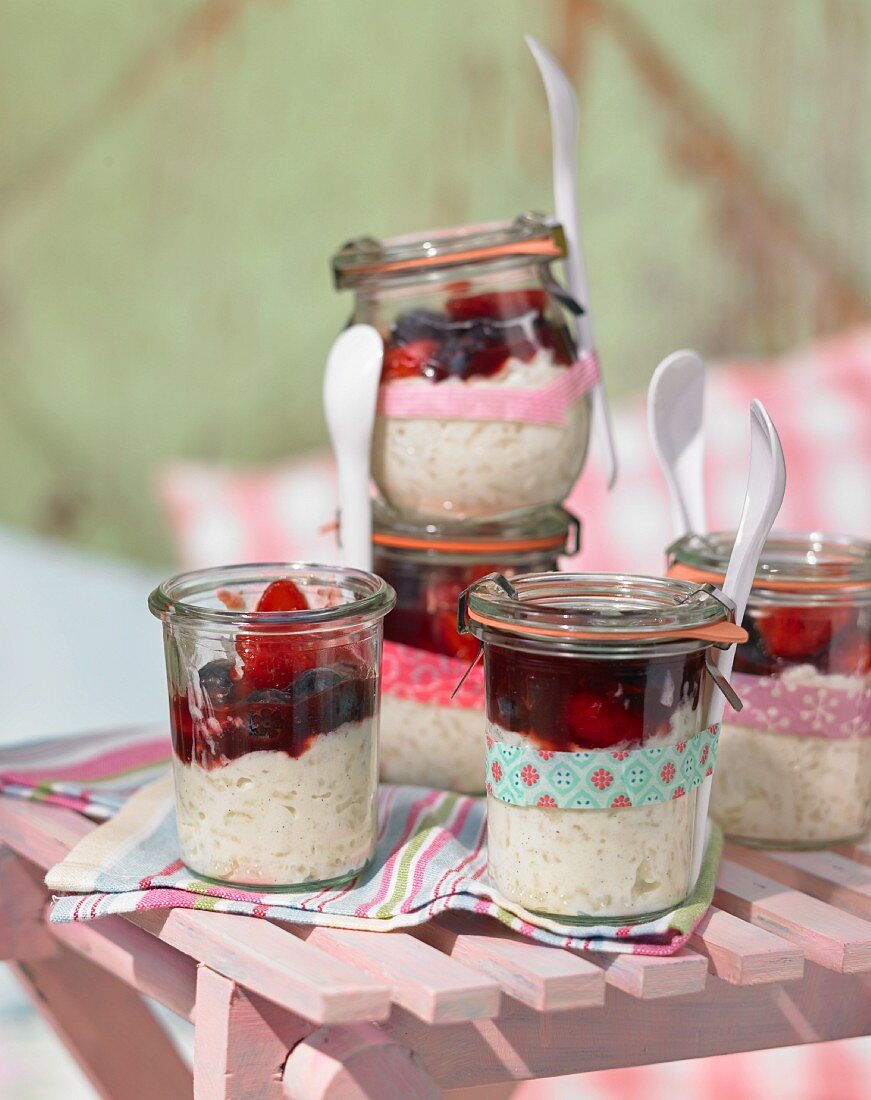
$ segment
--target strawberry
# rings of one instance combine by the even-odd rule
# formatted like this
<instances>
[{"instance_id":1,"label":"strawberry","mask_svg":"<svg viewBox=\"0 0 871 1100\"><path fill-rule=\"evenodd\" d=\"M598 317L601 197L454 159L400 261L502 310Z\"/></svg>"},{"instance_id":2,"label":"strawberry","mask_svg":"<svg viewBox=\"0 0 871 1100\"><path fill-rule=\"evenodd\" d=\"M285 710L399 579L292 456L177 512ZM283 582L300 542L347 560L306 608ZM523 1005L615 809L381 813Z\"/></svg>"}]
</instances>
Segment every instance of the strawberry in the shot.
<instances>
[{"instance_id":1,"label":"strawberry","mask_svg":"<svg viewBox=\"0 0 871 1100\"><path fill-rule=\"evenodd\" d=\"M451 320L467 320L492 317L501 318L511 318L520 316L531 311L542 314L545 308L547 297L546 292L539 288L527 288L498 292L486 293L465 297L450 297L446 304L446 311Z\"/></svg>"},{"instance_id":2,"label":"strawberry","mask_svg":"<svg viewBox=\"0 0 871 1100\"><path fill-rule=\"evenodd\" d=\"M285 612L303 610L308 610L308 603L300 588L292 581L288 579L280 579L270 584L263 592L256 606L256 612Z\"/></svg>"},{"instance_id":3,"label":"strawberry","mask_svg":"<svg viewBox=\"0 0 871 1100\"><path fill-rule=\"evenodd\" d=\"M477 655L479 648L479 642L472 634L462 635L457 631L457 618L455 609L438 612L435 627L438 643L438 651L447 655L470 661Z\"/></svg>"},{"instance_id":4,"label":"strawberry","mask_svg":"<svg viewBox=\"0 0 871 1100\"><path fill-rule=\"evenodd\" d=\"M425 364L434 357L438 343L429 339L419 339L403 345L389 344L385 351L381 377L381 383L407 378L423 376Z\"/></svg>"},{"instance_id":5,"label":"strawberry","mask_svg":"<svg viewBox=\"0 0 871 1100\"><path fill-rule=\"evenodd\" d=\"M311 643L284 633L272 637L265 633L256 635L241 634L237 637L236 649L242 661L244 679L253 687L260 690L283 689L299 674L315 662ZM283 579L271 583L262 594L256 608L257 612L289 612L307 610L308 604L302 592L291 580Z\"/></svg>"},{"instance_id":6,"label":"strawberry","mask_svg":"<svg viewBox=\"0 0 871 1100\"><path fill-rule=\"evenodd\" d=\"M808 660L829 644L832 638L837 613L825 608L790 608L773 608L766 614L757 616L756 625L766 650L773 656L788 661Z\"/></svg>"},{"instance_id":7,"label":"strawberry","mask_svg":"<svg viewBox=\"0 0 871 1100\"><path fill-rule=\"evenodd\" d=\"M641 742L644 724L643 713L626 707L625 701L601 694L592 690L580 689L569 694L565 704L563 719L571 740L582 749L604 749L623 742Z\"/></svg>"}]
</instances>

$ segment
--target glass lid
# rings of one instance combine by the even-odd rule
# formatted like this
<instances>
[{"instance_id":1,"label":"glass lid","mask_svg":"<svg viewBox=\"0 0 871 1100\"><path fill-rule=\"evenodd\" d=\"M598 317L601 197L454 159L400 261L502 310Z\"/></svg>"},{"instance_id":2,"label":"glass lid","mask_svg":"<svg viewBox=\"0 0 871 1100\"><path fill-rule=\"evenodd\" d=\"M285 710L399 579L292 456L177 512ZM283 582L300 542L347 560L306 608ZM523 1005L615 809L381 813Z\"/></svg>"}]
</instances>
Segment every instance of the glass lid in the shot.
<instances>
[{"instance_id":1,"label":"glass lid","mask_svg":"<svg viewBox=\"0 0 871 1100\"><path fill-rule=\"evenodd\" d=\"M551 218L535 213L523 213L512 221L500 221L428 231L381 239L365 237L348 241L340 248L333 261L334 280L338 289L352 287L362 280L371 277L381 278L409 273L421 268L432 269L445 268L485 260L526 256L533 260L548 261L562 259L566 254L566 245L562 226Z\"/></svg>"},{"instance_id":2,"label":"glass lid","mask_svg":"<svg viewBox=\"0 0 871 1100\"><path fill-rule=\"evenodd\" d=\"M770 535L763 548L756 571L754 588L792 591L813 590L847 590L871 584L871 541L851 537L813 532L809 533L775 532ZM672 574L702 581L722 582L735 540L735 532L716 532L706 536L691 535L677 541L668 548L669 559L683 570L673 566Z\"/></svg>"},{"instance_id":3,"label":"glass lid","mask_svg":"<svg viewBox=\"0 0 871 1100\"><path fill-rule=\"evenodd\" d=\"M476 626L542 639L583 639L605 643L631 641L657 643L667 639L693 638L713 644L730 644L747 640L747 633L733 623L733 614L721 594L710 587L683 580L632 575L581 573L539 573L514 577L509 583L494 573L471 585L461 600L460 616L477 635Z\"/></svg>"},{"instance_id":4,"label":"glass lid","mask_svg":"<svg viewBox=\"0 0 871 1100\"><path fill-rule=\"evenodd\" d=\"M377 499L373 504L373 543L377 546L400 549L467 554L520 552L552 549L571 556L580 549L580 521L563 507L547 507L497 521L476 522L416 523L398 515Z\"/></svg>"}]
</instances>

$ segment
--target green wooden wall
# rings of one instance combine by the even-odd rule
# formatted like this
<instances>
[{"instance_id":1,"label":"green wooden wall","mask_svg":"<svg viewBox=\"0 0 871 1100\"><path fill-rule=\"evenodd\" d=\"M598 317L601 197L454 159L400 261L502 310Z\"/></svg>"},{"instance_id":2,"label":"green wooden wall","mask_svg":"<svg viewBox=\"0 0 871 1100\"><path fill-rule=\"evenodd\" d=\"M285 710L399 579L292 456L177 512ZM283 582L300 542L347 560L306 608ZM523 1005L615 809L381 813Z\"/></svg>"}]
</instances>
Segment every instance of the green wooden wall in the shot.
<instances>
[{"instance_id":1,"label":"green wooden wall","mask_svg":"<svg viewBox=\"0 0 871 1100\"><path fill-rule=\"evenodd\" d=\"M160 561L170 554L149 490L156 470L172 456L264 463L325 441L318 393L324 355L350 304L331 289L328 260L336 245L359 232L389 233L550 208L549 132L543 90L522 36L529 29L553 49L570 71L582 104L581 197L593 303L605 371L614 395L642 387L659 357L678 345L695 345L708 354L770 352L867 317L871 279L871 4L863 0L357 0L0 0L0 520L107 550Z\"/></svg>"}]
</instances>

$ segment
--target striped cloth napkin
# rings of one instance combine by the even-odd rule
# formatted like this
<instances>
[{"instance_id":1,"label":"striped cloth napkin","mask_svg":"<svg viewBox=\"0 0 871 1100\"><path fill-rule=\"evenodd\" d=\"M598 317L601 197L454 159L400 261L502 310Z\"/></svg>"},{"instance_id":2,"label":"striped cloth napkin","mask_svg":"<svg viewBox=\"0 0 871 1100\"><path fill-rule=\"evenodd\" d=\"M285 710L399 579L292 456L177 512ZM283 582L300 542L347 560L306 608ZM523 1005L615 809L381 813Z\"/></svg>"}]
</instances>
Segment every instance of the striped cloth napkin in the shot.
<instances>
[{"instance_id":1,"label":"striped cloth napkin","mask_svg":"<svg viewBox=\"0 0 871 1100\"><path fill-rule=\"evenodd\" d=\"M381 931L417 925L447 911L468 911L490 916L525 936L553 945L615 953L670 955L682 948L710 904L723 838L713 826L702 872L693 897L685 905L660 918L631 925L575 926L534 915L500 898L487 879L484 799L418 787L382 785L380 792L380 827L375 857L369 870L345 887L307 892L264 893L217 886L194 877L181 863L175 826L172 780L167 768L168 740L147 730L46 743L0 753L0 793L73 807L105 823L84 838L47 874L46 883L56 893L51 918L54 923L91 920L107 915L157 908L186 907L238 913L292 922Z\"/></svg>"}]
</instances>

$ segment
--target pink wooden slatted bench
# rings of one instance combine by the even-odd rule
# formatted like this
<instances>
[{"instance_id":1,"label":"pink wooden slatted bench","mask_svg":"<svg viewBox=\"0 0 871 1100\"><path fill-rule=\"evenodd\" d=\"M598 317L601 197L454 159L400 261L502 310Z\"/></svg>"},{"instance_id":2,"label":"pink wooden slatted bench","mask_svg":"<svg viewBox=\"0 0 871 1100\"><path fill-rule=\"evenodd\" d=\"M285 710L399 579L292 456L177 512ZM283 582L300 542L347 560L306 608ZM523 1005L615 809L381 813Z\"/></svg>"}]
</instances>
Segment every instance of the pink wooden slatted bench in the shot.
<instances>
[{"instance_id":1,"label":"pink wooden slatted bench","mask_svg":"<svg viewBox=\"0 0 871 1100\"><path fill-rule=\"evenodd\" d=\"M419 1100L469 1086L504 1083L525 1079L871 1034L871 847L866 841L837 852L773 853L727 847L713 907L686 950L674 957L586 956L529 942L486 921L451 916L412 932L383 934L283 926L238 916L198 910L154 911L78 925L48 926L42 874L94 825L67 809L0 799L0 957L11 960L18 977L102 1096L119 1100L195 1098L199 1100ZM146 994L196 1025L194 1080L138 995Z\"/></svg>"}]
</instances>

